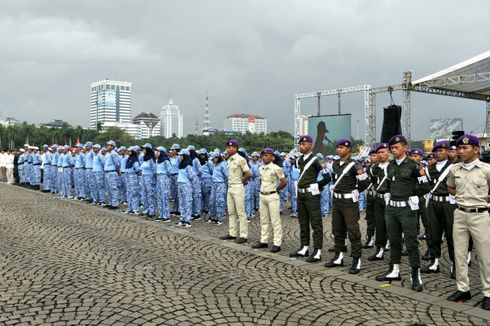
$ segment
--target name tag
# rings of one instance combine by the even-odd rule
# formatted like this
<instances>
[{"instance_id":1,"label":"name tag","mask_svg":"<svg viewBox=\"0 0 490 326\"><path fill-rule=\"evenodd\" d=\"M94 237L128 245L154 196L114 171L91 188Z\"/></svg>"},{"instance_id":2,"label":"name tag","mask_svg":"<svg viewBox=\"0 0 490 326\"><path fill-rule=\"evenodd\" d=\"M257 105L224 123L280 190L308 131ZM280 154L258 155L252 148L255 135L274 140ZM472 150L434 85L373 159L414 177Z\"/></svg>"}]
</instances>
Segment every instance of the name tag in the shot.
<instances>
[{"instance_id":1,"label":"name tag","mask_svg":"<svg viewBox=\"0 0 490 326\"><path fill-rule=\"evenodd\" d=\"M62 173L63 172L63 168L61 167L59 167L58 170L58 172Z\"/></svg>"}]
</instances>

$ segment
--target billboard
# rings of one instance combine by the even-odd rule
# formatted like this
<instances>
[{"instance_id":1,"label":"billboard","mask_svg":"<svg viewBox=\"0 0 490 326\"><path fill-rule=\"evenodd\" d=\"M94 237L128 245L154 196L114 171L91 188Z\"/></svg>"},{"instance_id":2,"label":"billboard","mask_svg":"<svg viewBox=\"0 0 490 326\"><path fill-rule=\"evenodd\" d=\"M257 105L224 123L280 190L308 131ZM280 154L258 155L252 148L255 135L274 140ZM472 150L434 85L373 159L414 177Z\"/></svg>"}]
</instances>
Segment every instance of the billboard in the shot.
<instances>
[{"instance_id":1,"label":"billboard","mask_svg":"<svg viewBox=\"0 0 490 326\"><path fill-rule=\"evenodd\" d=\"M100 90L97 95L98 97L97 104L99 108L111 108L115 109L116 107L116 91L112 90Z\"/></svg>"},{"instance_id":2,"label":"billboard","mask_svg":"<svg viewBox=\"0 0 490 326\"><path fill-rule=\"evenodd\" d=\"M453 131L463 130L463 118L440 118L438 119L430 119L430 136L432 140L441 139L450 139Z\"/></svg>"},{"instance_id":3,"label":"billboard","mask_svg":"<svg viewBox=\"0 0 490 326\"><path fill-rule=\"evenodd\" d=\"M313 150L314 153L321 153L325 155L326 153L325 146L334 145L337 140L344 137L349 138L351 137L351 114L342 114L340 115L334 115L312 116L308 117L308 134L314 139Z\"/></svg>"}]
</instances>

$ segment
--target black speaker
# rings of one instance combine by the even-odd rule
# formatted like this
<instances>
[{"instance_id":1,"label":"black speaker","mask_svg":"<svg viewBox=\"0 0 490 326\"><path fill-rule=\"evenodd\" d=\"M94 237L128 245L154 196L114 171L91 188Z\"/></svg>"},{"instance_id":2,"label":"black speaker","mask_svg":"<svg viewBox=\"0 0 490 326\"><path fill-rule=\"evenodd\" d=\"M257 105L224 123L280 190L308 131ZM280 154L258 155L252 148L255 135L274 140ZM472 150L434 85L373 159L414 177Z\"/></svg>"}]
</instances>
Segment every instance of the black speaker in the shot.
<instances>
[{"instance_id":1,"label":"black speaker","mask_svg":"<svg viewBox=\"0 0 490 326\"><path fill-rule=\"evenodd\" d=\"M401 124L401 118L402 110L401 106L395 105L391 105L385 108L384 107L383 123L381 135L381 142L388 142L393 136L398 135L402 133Z\"/></svg>"}]
</instances>

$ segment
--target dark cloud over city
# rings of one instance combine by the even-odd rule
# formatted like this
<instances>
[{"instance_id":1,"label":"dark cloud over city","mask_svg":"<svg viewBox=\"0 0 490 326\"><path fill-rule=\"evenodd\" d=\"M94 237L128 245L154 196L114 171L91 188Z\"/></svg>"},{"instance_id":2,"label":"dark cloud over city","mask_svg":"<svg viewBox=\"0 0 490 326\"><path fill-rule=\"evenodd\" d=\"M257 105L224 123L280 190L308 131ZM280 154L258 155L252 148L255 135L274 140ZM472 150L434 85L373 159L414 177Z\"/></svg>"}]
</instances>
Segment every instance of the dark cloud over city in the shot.
<instances>
[{"instance_id":1,"label":"dark cloud over city","mask_svg":"<svg viewBox=\"0 0 490 326\"><path fill-rule=\"evenodd\" d=\"M295 93L365 84L376 86L400 83L403 71L412 70L416 79L460 62L490 49L489 1L292 1L287 0L253 1L212 0L204 1L116 1L18 0L0 2L0 87L2 91L0 110L3 118L9 117L38 123L60 118L74 125L89 126L89 83L106 78L133 82L132 116L144 110L159 114L160 108L172 98L184 115L184 132L193 132L196 118L202 123L204 111L204 98L208 92L212 127L222 127L225 115L242 112L266 116L270 130L293 131L293 97ZM465 130L483 132L486 105L481 102L414 93L412 100L413 139L429 136L428 119L442 117L463 117ZM362 94L343 96L341 110L353 114L353 136L363 137ZM322 114L337 113L337 98L329 98L322 101ZM378 125L382 122L381 108L389 104L388 95L382 94L377 97ZM304 101L305 113L316 111L315 101ZM401 102L401 94L394 94L395 102Z\"/></svg>"}]
</instances>

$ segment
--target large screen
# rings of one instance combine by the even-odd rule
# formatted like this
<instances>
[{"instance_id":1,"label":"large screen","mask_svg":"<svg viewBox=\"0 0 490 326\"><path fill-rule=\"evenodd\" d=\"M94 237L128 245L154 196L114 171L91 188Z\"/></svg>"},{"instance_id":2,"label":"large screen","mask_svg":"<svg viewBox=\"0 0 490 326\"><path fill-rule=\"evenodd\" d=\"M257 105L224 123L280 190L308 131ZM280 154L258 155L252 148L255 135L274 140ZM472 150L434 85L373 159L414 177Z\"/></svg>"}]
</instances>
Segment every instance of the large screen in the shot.
<instances>
[{"instance_id":1,"label":"large screen","mask_svg":"<svg viewBox=\"0 0 490 326\"><path fill-rule=\"evenodd\" d=\"M339 115L334 115L312 116L308 117L308 134L314 139L313 152L325 154L326 152L325 146L334 145L337 140L344 137L349 139L351 136L351 114L343 114Z\"/></svg>"}]
</instances>

